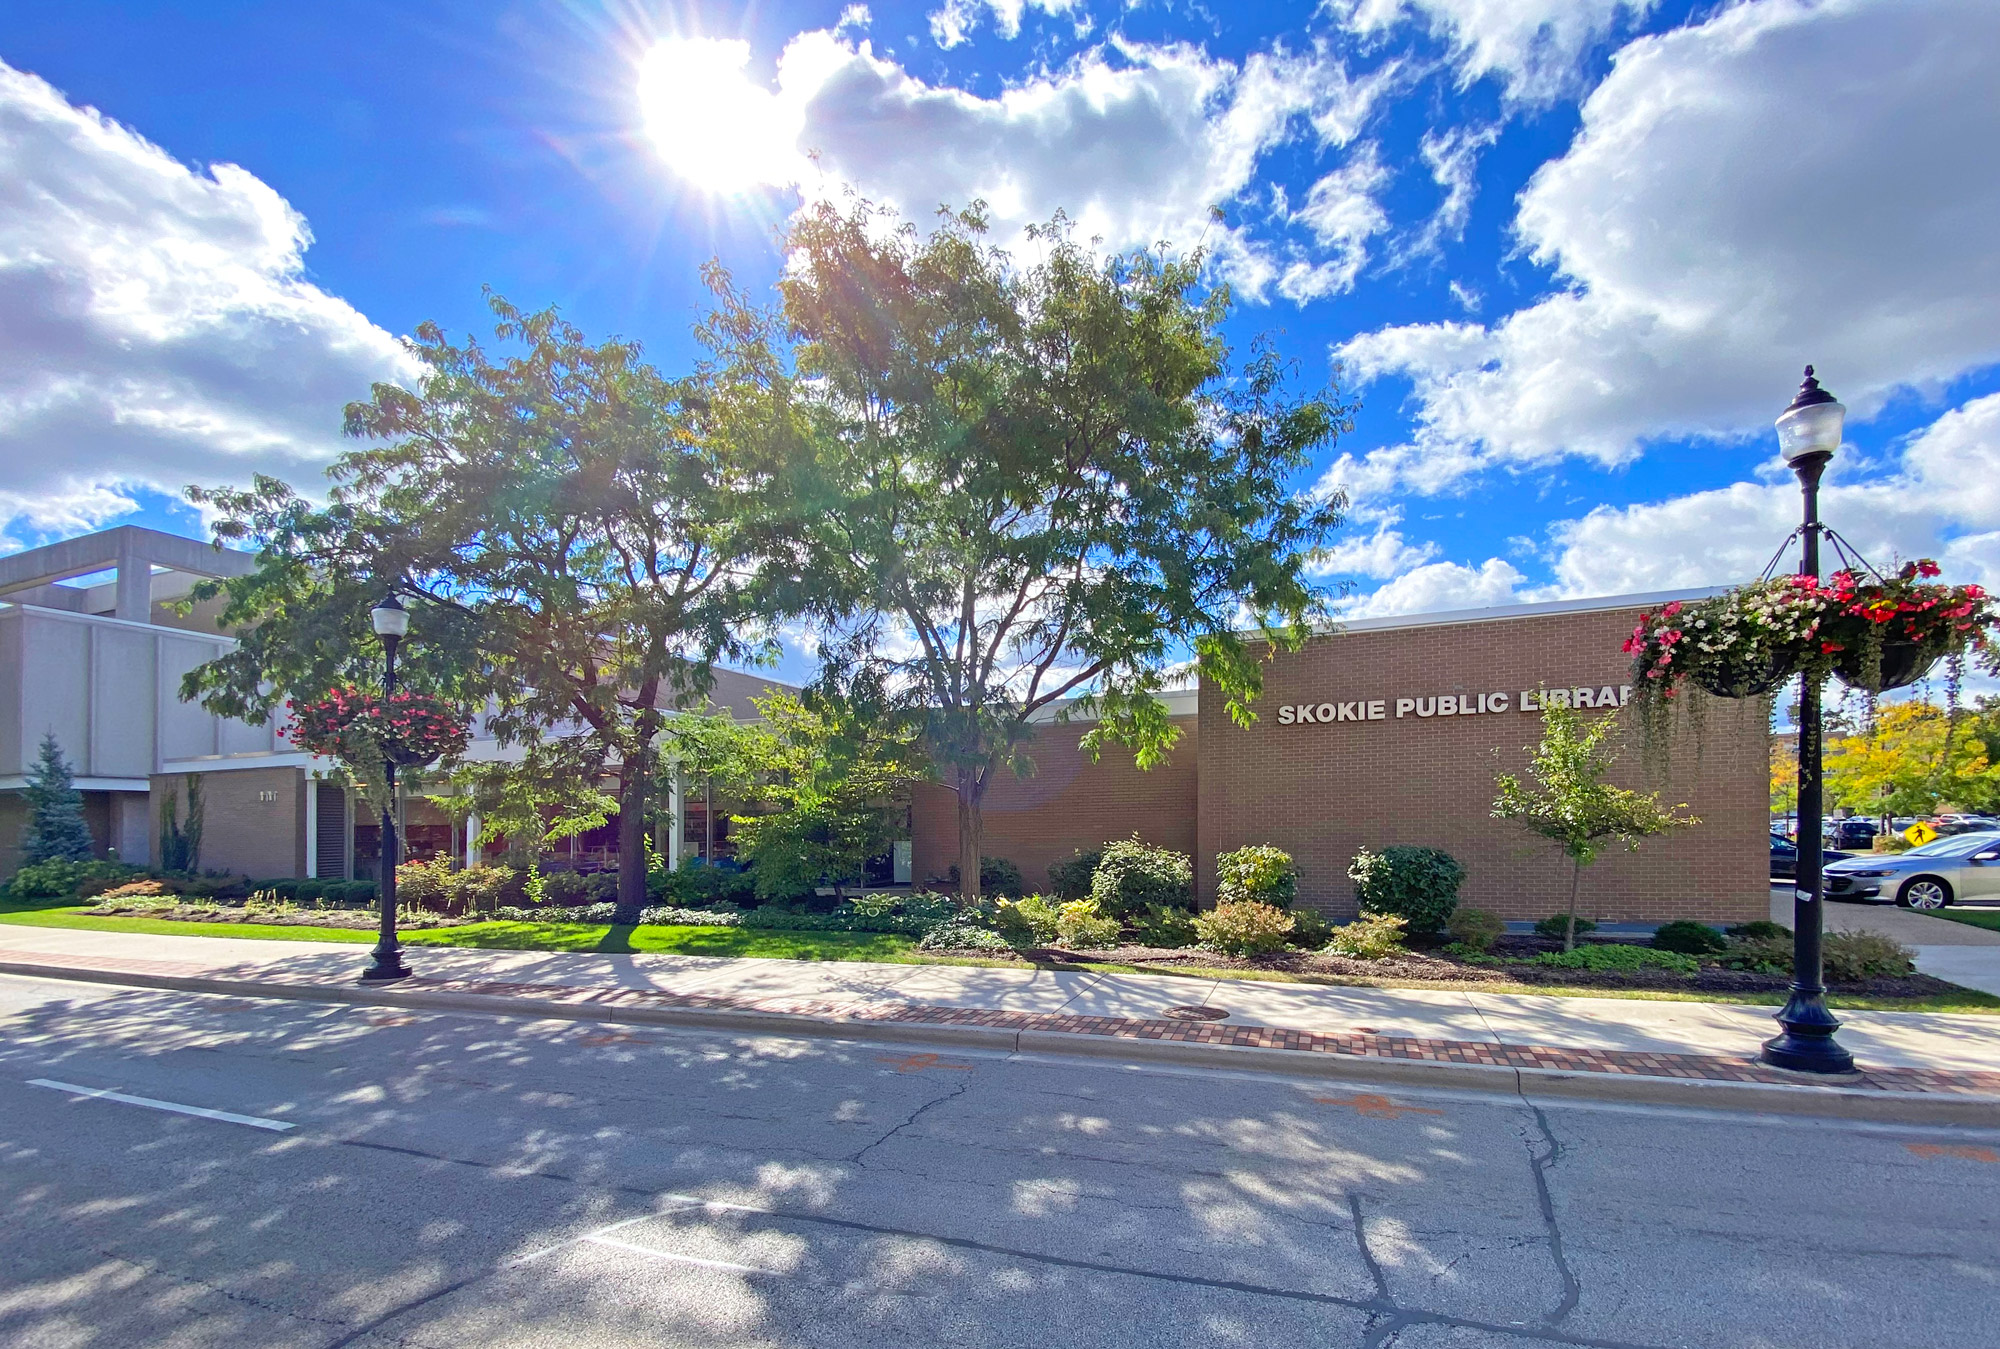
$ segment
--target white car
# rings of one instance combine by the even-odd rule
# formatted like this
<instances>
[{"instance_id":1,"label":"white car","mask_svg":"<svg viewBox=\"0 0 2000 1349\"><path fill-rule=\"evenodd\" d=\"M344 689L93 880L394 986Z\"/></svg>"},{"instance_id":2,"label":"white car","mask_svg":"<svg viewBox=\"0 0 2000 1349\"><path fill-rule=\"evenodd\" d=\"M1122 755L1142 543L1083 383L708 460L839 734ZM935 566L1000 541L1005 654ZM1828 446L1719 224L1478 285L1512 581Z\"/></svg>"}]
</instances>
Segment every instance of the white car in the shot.
<instances>
[{"instance_id":1,"label":"white car","mask_svg":"<svg viewBox=\"0 0 2000 1349\"><path fill-rule=\"evenodd\" d=\"M1824 868L1826 897L1830 900L1863 900L1887 897L1907 909L1934 910L1962 900L2000 901L2000 830L1950 835L1900 854L1865 854L1830 863Z\"/></svg>"}]
</instances>

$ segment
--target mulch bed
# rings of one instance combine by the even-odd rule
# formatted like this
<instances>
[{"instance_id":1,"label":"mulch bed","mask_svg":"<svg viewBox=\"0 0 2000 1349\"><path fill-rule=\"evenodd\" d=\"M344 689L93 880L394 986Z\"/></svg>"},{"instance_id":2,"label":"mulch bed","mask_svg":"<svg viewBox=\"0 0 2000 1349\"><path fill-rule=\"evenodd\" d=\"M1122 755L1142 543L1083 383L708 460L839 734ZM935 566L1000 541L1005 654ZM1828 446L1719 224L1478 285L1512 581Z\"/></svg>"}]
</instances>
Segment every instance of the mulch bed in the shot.
<instances>
[{"instance_id":1,"label":"mulch bed","mask_svg":"<svg viewBox=\"0 0 2000 1349\"><path fill-rule=\"evenodd\" d=\"M171 908L145 907L109 901L81 911L84 915L157 919L171 921L323 927L375 931L380 917L374 908L296 909L284 912L261 911L232 906L178 905ZM398 926L404 930L423 930L455 926L479 920L428 914L418 919L400 918Z\"/></svg>"},{"instance_id":2,"label":"mulch bed","mask_svg":"<svg viewBox=\"0 0 2000 1349\"><path fill-rule=\"evenodd\" d=\"M1666 970L1599 971L1520 964L1489 965L1468 963L1437 951L1408 950L1390 959L1367 961L1316 952L1299 951L1259 957L1233 957L1202 950L1128 946L1086 951L1047 948L1022 953L1025 962L1110 963L1165 970L1176 968L1268 971L1311 976L1448 985L1495 984L1716 993L1782 993L1790 987L1790 976L1705 966L1692 978ZM1958 987L1924 974L1827 984L1830 991L1849 995L1891 999L1923 999L1962 993ZM1496 942L1490 954L1506 960L1519 960L1562 948L1559 940L1509 935ZM969 951L962 954L992 958L993 952Z\"/></svg>"}]
</instances>

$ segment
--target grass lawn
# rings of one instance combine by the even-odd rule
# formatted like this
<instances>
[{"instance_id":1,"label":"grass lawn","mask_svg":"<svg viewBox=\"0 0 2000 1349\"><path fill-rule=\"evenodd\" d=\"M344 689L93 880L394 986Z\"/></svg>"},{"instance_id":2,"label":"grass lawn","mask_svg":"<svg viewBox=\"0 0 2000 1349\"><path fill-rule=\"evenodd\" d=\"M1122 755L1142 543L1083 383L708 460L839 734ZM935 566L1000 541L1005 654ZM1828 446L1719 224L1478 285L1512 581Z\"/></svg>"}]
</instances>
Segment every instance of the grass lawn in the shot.
<instances>
[{"instance_id":1,"label":"grass lawn","mask_svg":"<svg viewBox=\"0 0 2000 1349\"><path fill-rule=\"evenodd\" d=\"M614 927L603 924L544 924L498 921L402 933L405 946L624 953L655 952L728 957L766 957L811 960L895 960L912 950L911 938L893 934L792 931L699 926ZM75 905L28 907L10 905L0 909L0 924L163 935L373 944L375 932L345 928L224 922L200 922L85 915Z\"/></svg>"},{"instance_id":2,"label":"grass lawn","mask_svg":"<svg viewBox=\"0 0 2000 1349\"><path fill-rule=\"evenodd\" d=\"M1284 971L1180 966L1162 968L1093 961L1062 962L932 956L919 950L910 938L892 934L813 932L702 926L613 927L601 924L555 924L495 921L402 933L404 945L488 949L628 953L671 953L723 957L758 957L826 961L862 961L1081 971L1355 987L1476 990L1490 993L1783 1006L1782 993L1682 991L1496 983L1461 983L1300 974ZM90 916L68 901L0 902L0 924L163 935L373 944L375 933L342 928ZM1830 996L1836 1009L2000 1014L2000 998L1970 989L1924 1000ZM1943 913L1980 926L2000 927L2000 910L1957 915L1946 909Z\"/></svg>"},{"instance_id":3,"label":"grass lawn","mask_svg":"<svg viewBox=\"0 0 2000 1349\"><path fill-rule=\"evenodd\" d=\"M1964 909L1953 905L1931 911L1928 915L2000 932L2000 908Z\"/></svg>"}]
</instances>

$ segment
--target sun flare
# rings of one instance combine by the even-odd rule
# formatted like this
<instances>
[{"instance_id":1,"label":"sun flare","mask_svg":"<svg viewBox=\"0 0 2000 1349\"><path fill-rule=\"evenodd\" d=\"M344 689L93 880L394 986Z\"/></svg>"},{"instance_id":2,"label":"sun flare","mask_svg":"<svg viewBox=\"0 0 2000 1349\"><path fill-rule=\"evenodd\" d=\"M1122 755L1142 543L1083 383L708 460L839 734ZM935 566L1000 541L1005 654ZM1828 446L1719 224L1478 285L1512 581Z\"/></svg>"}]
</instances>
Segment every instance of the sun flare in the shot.
<instances>
[{"instance_id":1,"label":"sun flare","mask_svg":"<svg viewBox=\"0 0 2000 1349\"><path fill-rule=\"evenodd\" d=\"M751 52L747 41L679 36L658 42L640 64L638 91L647 131L669 169L695 186L715 194L731 194L766 186L782 186L798 181L802 160L795 146L802 119L780 96L752 82L745 73Z\"/></svg>"}]
</instances>

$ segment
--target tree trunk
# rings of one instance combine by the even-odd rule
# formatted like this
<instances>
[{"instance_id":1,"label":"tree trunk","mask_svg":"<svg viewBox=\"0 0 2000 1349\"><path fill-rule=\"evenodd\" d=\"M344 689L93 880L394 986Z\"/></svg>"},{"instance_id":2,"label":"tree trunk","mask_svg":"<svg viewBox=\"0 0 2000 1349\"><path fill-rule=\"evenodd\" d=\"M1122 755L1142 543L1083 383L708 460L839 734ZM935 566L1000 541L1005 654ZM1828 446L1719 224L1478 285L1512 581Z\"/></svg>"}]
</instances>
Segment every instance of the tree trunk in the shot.
<instances>
[{"instance_id":1,"label":"tree trunk","mask_svg":"<svg viewBox=\"0 0 2000 1349\"><path fill-rule=\"evenodd\" d=\"M622 765L619 798L617 900L613 920L615 924L636 924L647 899L646 852L645 848L648 752L649 746L642 744L636 751L626 756Z\"/></svg>"},{"instance_id":2,"label":"tree trunk","mask_svg":"<svg viewBox=\"0 0 2000 1349\"><path fill-rule=\"evenodd\" d=\"M959 838L959 895L961 903L968 907L978 904L981 888L981 857L983 845L983 824L981 809L984 781L984 773L976 769L960 768L957 774L957 814Z\"/></svg>"},{"instance_id":3,"label":"tree trunk","mask_svg":"<svg viewBox=\"0 0 2000 1349\"><path fill-rule=\"evenodd\" d=\"M1572 885L1567 914L1567 920L1563 948L1566 952L1575 950L1577 909L1582 862L1573 858L1573 870Z\"/></svg>"}]
</instances>

